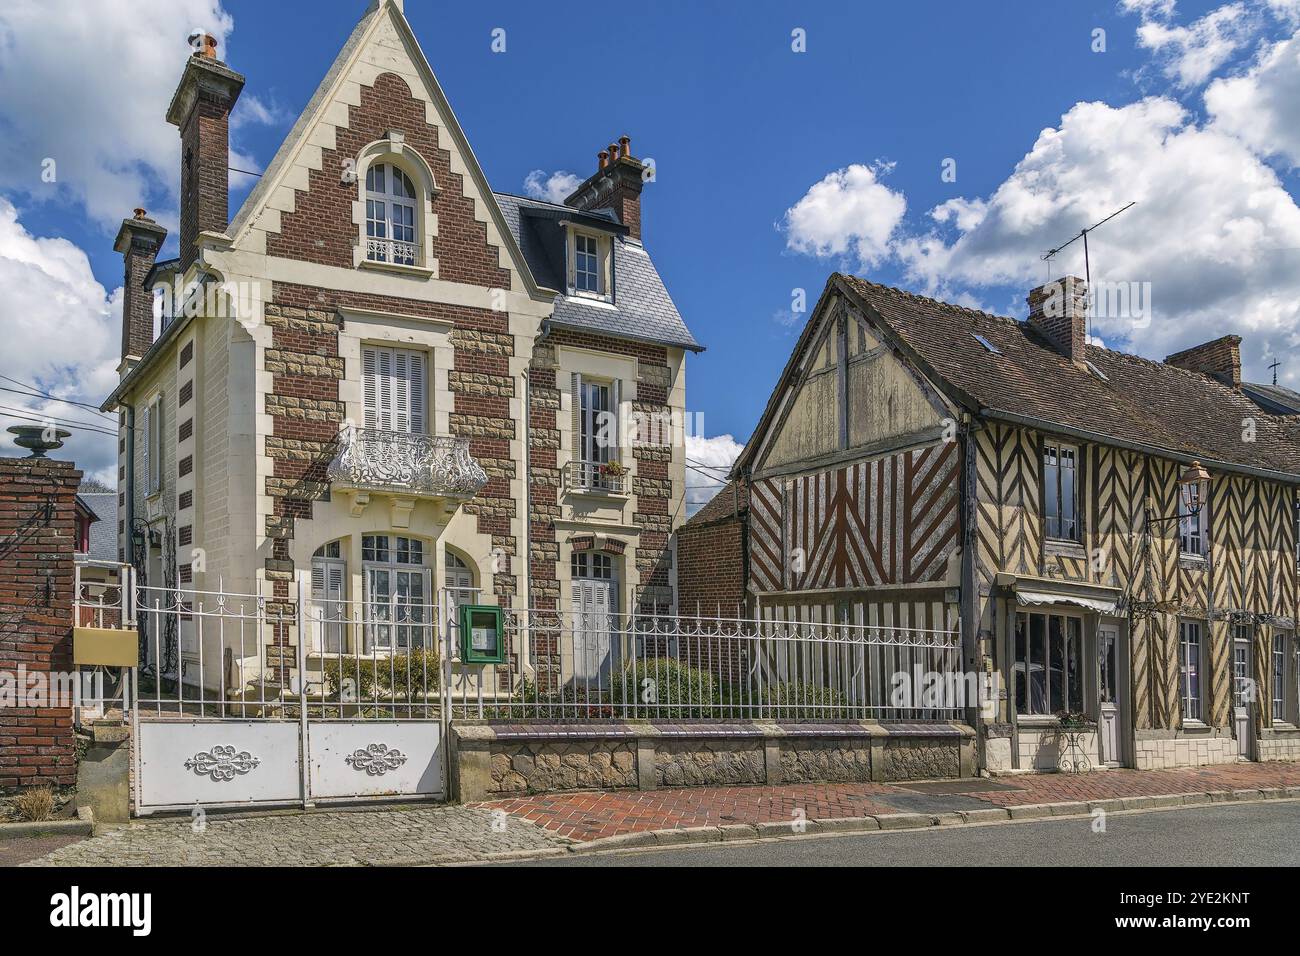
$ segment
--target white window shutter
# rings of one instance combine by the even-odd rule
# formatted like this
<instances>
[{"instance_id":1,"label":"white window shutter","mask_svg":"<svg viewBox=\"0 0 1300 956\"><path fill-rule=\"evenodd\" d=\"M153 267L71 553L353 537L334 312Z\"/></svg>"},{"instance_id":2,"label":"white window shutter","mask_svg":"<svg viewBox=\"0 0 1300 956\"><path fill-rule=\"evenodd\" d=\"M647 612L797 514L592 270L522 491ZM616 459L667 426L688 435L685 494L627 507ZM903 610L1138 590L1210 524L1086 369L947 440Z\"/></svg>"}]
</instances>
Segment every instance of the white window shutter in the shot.
<instances>
[{"instance_id":1,"label":"white window shutter","mask_svg":"<svg viewBox=\"0 0 1300 956\"><path fill-rule=\"evenodd\" d=\"M393 391L392 408L393 422L392 427L394 431L405 433L411 432L410 413L409 365L409 353L404 350L392 350Z\"/></svg>"},{"instance_id":2,"label":"white window shutter","mask_svg":"<svg viewBox=\"0 0 1300 956\"><path fill-rule=\"evenodd\" d=\"M622 455L622 437L621 392L621 379L613 379L610 392L611 398L611 411L613 424L612 433L609 437L612 444L608 456L609 461L621 461Z\"/></svg>"},{"instance_id":3,"label":"white window shutter","mask_svg":"<svg viewBox=\"0 0 1300 956\"><path fill-rule=\"evenodd\" d=\"M151 447L153 440L151 404L144 406L141 433L143 437L141 459L141 470L144 480L146 494L152 491Z\"/></svg>"},{"instance_id":4,"label":"white window shutter","mask_svg":"<svg viewBox=\"0 0 1300 956\"><path fill-rule=\"evenodd\" d=\"M388 349L377 349L377 391L378 395L377 410L378 428L385 430L393 430L393 360L392 351Z\"/></svg>"},{"instance_id":5,"label":"white window shutter","mask_svg":"<svg viewBox=\"0 0 1300 956\"><path fill-rule=\"evenodd\" d=\"M379 414L378 409L377 350L373 348L363 348L363 380L365 428L371 429L378 428Z\"/></svg>"},{"instance_id":6,"label":"white window shutter","mask_svg":"<svg viewBox=\"0 0 1300 956\"><path fill-rule=\"evenodd\" d=\"M582 375L575 371L572 375L572 424L573 438L572 445L574 458L578 460L585 460L586 457L583 438L582 392L583 394Z\"/></svg>"},{"instance_id":7,"label":"white window shutter","mask_svg":"<svg viewBox=\"0 0 1300 956\"><path fill-rule=\"evenodd\" d=\"M426 368L425 353L413 351L409 353L408 373L409 377L409 408L410 430L413 434L425 434L427 430L426 391Z\"/></svg>"}]
</instances>

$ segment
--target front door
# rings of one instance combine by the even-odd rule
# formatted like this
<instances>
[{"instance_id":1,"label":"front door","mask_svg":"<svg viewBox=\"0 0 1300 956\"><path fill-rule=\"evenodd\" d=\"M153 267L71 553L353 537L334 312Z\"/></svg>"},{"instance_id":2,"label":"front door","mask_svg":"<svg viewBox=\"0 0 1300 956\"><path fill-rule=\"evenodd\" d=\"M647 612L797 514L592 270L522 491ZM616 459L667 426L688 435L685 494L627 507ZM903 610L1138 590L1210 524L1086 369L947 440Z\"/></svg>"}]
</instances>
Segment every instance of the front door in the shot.
<instances>
[{"instance_id":1,"label":"front door","mask_svg":"<svg viewBox=\"0 0 1300 956\"><path fill-rule=\"evenodd\" d=\"M1253 676L1251 639L1249 629L1241 624L1234 627L1233 654L1233 718L1240 759L1254 760L1253 720L1252 713L1256 695Z\"/></svg>"},{"instance_id":2,"label":"front door","mask_svg":"<svg viewBox=\"0 0 1300 956\"><path fill-rule=\"evenodd\" d=\"M607 687L617 665L617 648L616 643L618 603L617 579L610 556L597 553L578 553L573 556L571 665L574 683L579 687L594 689Z\"/></svg>"},{"instance_id":3,"label":"front door","mask_svg":"<svg viewBox=\"0 0 1300 956\"><path fill-rule=\"evenodd\" d=\"M1122 765L1119 692L1119 645L1117 628L1103 626L1099 631L1099 695L1098 742L1101 760L1106 766L1117 767Z\"/></svg>"}]
</instances>

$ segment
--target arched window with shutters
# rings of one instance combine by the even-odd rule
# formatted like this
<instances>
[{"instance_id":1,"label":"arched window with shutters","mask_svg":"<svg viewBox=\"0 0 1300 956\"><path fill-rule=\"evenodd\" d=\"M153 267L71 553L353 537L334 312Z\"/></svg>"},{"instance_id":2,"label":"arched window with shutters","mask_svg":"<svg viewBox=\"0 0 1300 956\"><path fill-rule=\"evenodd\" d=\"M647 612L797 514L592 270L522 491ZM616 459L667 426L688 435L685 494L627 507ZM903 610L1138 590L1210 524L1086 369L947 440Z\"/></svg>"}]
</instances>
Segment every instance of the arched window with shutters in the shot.
<instances>
[{"instance_id":1,"label":"arched window with shutters","mask_svg":"<svg viewBox=\"0 0 1300 956\"><path fill-rule=\"evenodd\" d=\"M311 568L312 600L315 612L310 616L316 621L319 636L316 643L320 651L327 654L340 654L346 652L346 631L348 616L346 599L347 567L341 541L335 540L319 547L314 553Z\"/></svg>"},{"instance_id":2,"label":"arched window with shutters","mask_svg":"<svg viewBox=\"0 0 1300 956\"><path fill-rule=\"evenodd\" d=\"M426 433L428 420L427 397L427 354L421 351L370 345L362 345L364 428L420 435Z\"/></svg>"},{"instance_id":3,"label":"arched window with shutters","mask_svg":"<svg viewBox=\"0 0 1300 956\"><path fill-rule=\"evenodd\" d=\"M411 266L421 265L423 260L418 240L420 195L410 177L397 164L382 162L370 165L366 171L366 257L369 261Z\"/></svg>"}]
</instances>

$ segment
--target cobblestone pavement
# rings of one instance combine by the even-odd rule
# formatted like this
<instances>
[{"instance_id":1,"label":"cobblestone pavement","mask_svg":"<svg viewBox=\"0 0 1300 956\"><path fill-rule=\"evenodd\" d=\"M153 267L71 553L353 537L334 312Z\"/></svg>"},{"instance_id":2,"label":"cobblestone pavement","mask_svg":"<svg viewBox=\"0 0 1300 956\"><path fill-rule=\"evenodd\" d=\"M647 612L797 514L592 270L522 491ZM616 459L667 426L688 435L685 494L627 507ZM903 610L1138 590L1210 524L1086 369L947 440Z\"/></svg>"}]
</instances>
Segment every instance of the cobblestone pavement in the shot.
<instances>
[{"instance_id":1,"label":"cobblestone pavement","mask_svg":"<svg viewBox=\"0 0 1300 956\"><path fill-rule=\"evenodd\" d=\"M450 806L421 806L364 810L273 813L232 817L209 813L204 831L197 834L190 818L144 821L59 849L25 865L119 866L138 865L173 866L255 866L410 865L476 861L497 855L562 847L569 841L521 819L505 817L490 810Z\"/></svg>"},{"instance_id":2,"label":"cobblestone pavement","mask_svg":"<svg viewBox=\"0 0 1300 956\"><path fill-rule=\"evenodd\" d=\"M946 811L1155 795L1300 786L1300 764L1243 763L1196 769L1156 771L1108 770L1085 774L1028 774L982 779L915 784L823 784L550 794L508 799L473 805L480 808L500 809L578 842L649 830L784 821L829 819L910 812L938 813Z\"/></svg>"},{"instance_id":3,"label":"cobblestone pavement","mask_svg":"<svg viewBox=\"0 0 1300 956\"><path fill-rule=\"evenodd\" d=\"M43 856L59 848L75 844L85 839L84 835L49 834L16 838L0 838L0 867L12 867Z\"/></svg>"}]
</instances>

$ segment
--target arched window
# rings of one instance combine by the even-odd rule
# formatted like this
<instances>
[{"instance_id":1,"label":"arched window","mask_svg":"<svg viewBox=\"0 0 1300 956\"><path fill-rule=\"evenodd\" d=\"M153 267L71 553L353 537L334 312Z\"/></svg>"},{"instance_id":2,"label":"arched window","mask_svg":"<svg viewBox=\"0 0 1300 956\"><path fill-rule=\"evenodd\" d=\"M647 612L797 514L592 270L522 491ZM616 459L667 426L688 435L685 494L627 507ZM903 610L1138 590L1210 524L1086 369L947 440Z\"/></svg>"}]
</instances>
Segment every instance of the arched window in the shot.
<instances>
[{"instance_id":1,"label":"arched window","mask_svg":"<svg viewBox=\"0 0 1300 956\"><path fill-rule=\"evenodd\" d=\"M347 576L347 566L340 539L320 546L313 555L311 570L312 599L315 606L314 620L319 622L319 649L325 653L343 653L346 649L346 625L349 615L346 598Z\"/></svg>"},{"instance_id":2,"label":"arched window","mask_svg":"<svg viewBox=\"0 0 1300 956\"><path fill-rule=\"evenodd\" d=\"M456 610L461 604L472 604L477 601L479 590L476 585L474 570L469 562L450 548L445 549L444 571L444 585L452 621L455 620Z\"/></svg>"},{"instance_id":3,"label":"arched window","mask_svg":"<svg viewBox=\"0 0 1300 956\"><path fill-rule=\"evenodd\" d=\"M414 266L422 263L417 238L418 219L417 214L418 194L412 181L400 168L390 163L375 163L368 167L366 174L366 258L372 261Z\"/></svg>"}]
</instances>

